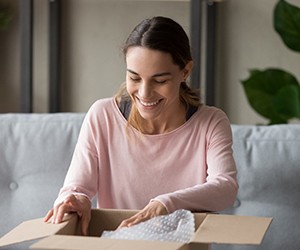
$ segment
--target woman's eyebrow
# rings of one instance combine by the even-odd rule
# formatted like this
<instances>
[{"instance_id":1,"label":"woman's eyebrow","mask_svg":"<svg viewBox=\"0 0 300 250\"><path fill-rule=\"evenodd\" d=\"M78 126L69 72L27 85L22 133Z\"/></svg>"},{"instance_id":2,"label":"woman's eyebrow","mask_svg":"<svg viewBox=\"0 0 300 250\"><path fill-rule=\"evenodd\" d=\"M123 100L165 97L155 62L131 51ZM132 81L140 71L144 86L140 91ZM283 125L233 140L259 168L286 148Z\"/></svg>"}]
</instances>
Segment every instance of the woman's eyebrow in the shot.
<instances>
[{"instance_id":1,"label":"woman's eyebrow","mask_svg":"<svg viewBox=\"0 0 300 250\"><path fill-rule=\"evenodd\" d=\"M163 73L158 73L153 75L152 77L161 77L162 76L171 75L171 73L169 72L161 72ZM140 75L132 70L128 69L127 70L127 71L135 75L139 76Z\"/></svg>"},{"instance_id":2,"label":"woman's eyebrow","mask_svg":"<svg viewBox=\"0 0 300 250\"><path fill-rule=\"evenodd\" d=\"M127 71L138 76L139 74L133 71L134 70L127 69Z\"/></svg>"},{"instance_id":3,"label":"woman's eyebrow","mask_svg":"<svg viewBox=\"0 0 300 250\"><path fill-rule=\"evenodd\" d=\"M171 75L171 73L169 72L161 72L163 73L158 73L153 75L153 77L158 77L162 76Z\"/></svg>"}]
</instances>

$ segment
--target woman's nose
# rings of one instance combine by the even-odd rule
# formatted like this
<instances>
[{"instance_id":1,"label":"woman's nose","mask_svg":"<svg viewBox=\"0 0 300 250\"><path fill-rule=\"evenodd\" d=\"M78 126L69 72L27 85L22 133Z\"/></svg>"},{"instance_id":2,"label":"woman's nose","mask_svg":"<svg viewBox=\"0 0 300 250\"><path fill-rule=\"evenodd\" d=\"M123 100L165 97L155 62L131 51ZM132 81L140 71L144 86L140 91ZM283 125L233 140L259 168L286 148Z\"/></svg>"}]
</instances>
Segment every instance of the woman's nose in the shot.
<instances>
[{"instance_id":1,"label":"woman's nose","mask_svg":"<svg viewBox=\"0 0 300 250\"><path fill-rule=\"evenodd\" d=\"M139 96L144 98L148 98L151 97L152 91L151 83L147 82L148 81L143 81L140 86L139 91Z\"/></svg>"}]
</instances>

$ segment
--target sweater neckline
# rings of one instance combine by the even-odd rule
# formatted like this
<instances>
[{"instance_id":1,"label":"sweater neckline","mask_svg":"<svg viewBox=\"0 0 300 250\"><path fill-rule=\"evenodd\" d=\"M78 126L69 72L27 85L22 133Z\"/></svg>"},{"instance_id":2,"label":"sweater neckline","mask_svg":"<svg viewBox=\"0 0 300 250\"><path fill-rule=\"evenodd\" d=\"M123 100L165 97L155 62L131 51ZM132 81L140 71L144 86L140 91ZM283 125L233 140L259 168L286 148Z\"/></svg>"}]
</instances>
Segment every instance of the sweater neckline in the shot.
<instances>
[{"instance_id":1,"label":"sweater neckline","mask_svg":"<svg viewBox=\"0 0 300 250\"><path fill-rule=\"evenodd\" d=\"M176 133L178 133L187 126L188 126L192 123L195 118L200 112L202 110L203 104L201 104L197 109L189 118L187 121L175 129L171 131L165 133L159 134L146 134L142 133L135 128L133 126L129 125L129 130L133 131L136 134L143 135L141 136L148 137L163 137ZM112 98L113 105L115 110L118 115L124 126L128 126L127 121L127 120L122 113L118 105L116 98Z\"/></svg>"}]
</instances>

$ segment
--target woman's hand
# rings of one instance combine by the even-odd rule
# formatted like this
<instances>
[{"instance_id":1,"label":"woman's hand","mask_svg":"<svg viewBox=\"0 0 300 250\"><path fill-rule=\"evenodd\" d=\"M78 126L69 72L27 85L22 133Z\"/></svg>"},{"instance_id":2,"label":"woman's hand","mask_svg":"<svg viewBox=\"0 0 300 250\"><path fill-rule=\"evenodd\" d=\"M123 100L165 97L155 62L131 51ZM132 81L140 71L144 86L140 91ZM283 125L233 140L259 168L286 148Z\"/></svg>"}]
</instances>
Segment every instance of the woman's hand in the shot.
<instances>
[{"instance_id":1,"label":"woman's hand","mask_svg":"<svg viewBox=\"0 0 300 250\"><path fill-rule=\"evenodd\" d=\"M87 235L88 226L91 218L91 204L90 200L86 197L82 195L74 195L72 194L67 197L64 201L56 206L48 212L44 219L45 222L50 222L56 224L61 223L63 219L65 213L72 213L76 212L79 216L81 219L81 225L82 233L83 235Z\"/></svg>"},{"instance_id":2,"label":"woman's hand","mask_svg":"<svg viewBox=\"0 0 300 250\"><path fill-rule=\"evenodd\" d=\"M119 226L118 228L127 227L129 227L137 224L144 221L148 220L152 218L160 215L164 215L168 214L167 210L163 204L161 202L157 201L151 201L146 207L133 216L123 221L122 222Z\"/></svg>"}]
</instances>

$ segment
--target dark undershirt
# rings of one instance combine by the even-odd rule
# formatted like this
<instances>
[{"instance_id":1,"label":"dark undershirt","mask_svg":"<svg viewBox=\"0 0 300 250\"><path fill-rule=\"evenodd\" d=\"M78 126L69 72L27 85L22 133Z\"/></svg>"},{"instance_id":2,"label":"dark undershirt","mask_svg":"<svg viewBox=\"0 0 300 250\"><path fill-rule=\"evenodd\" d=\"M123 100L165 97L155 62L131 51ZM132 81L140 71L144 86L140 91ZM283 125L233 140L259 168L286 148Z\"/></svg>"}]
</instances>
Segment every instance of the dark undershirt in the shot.
<instances>
[{"instance_id":1,"label":"dark undershirt","mask_svg":"<svg viewBox=\"0 0 300 250\"><path fill-rule=\"evenodd\" d=\"M121 112L127 121L129 116L131 108L131 100L129 99L122 98L120 102L120 106L119 108ZM190 119L194 113L198 110L198 107L193 106L189 106L189 107L186 113L186 121Z\"/></svg>"}]
</instances>

